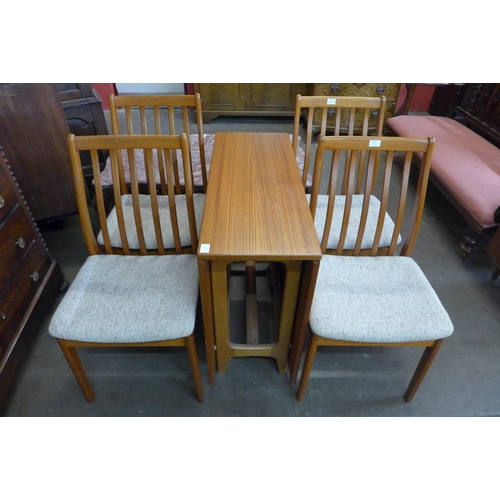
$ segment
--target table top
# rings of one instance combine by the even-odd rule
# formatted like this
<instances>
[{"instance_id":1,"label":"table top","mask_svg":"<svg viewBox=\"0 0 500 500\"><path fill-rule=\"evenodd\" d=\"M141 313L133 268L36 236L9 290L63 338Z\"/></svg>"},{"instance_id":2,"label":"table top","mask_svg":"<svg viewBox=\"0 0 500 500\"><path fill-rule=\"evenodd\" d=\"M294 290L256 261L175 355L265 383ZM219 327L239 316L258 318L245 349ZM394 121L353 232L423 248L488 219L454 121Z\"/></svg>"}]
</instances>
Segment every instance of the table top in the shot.
<instances>
[{"instance_id":1,"label":"table top","mask_svg":"<svg viewBox=\"0 0 500 500\"><path fill-rule=\"evenodd\" d=\"M202 260L282 261L289 260L317 260L321 258L321 250L305 195L296 160L288 134L284 133L216 133L212 156L197 257Z\"/></svg>"}]
</instances>

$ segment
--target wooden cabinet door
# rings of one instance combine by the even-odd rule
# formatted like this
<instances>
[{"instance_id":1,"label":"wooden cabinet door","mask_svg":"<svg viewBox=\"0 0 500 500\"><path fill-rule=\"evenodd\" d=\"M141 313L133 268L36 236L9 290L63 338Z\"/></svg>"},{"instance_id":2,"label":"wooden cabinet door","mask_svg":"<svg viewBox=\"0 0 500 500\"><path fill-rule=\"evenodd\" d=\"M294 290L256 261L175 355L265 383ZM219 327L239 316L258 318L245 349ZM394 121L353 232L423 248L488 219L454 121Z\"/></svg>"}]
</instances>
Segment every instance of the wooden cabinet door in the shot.
<instances>
[{"instance_id":1,"label":"wooden cabinet door","mask_svg":"<svg viewBox=\"0 0 500 500\"><path fill-rule=\"evenodd\" d=\"M221 84L207 83L200 83L195 85L195 91L199 93L202 101L203 111L241 111L245 109L245 105L244 84L236 83Z\"/></svg>"},{"instance_id":2,"label":"wooden cabinet door","mask_svg":"<svg viewBox=\"0 0 500 500\"><path fill-rule=\"evenodd\" d=\"M253 83L251 84L245 84L246 106L246 110L251 111L257 111L263 114L285 112L294 112L296 96L299 92L298 85L293 83L265 84L267 83Z\"/></svg>"}]
</instances>

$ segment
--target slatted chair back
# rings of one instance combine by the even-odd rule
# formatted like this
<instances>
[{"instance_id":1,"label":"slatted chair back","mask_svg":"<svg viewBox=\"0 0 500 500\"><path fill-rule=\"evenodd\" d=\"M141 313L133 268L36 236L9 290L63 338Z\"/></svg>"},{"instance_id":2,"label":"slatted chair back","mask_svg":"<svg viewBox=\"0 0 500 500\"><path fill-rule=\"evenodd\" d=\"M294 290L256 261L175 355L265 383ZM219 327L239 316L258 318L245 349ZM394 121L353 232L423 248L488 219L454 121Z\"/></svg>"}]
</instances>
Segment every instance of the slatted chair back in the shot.
<instances>
[{"instance_id":1,"label":"slatted chair back","mask_svg":"<svg viewBox=\"0 0 500 500\"><path fill-rule=\"evenodd\" d=\"M356 135L366 136L370 134L381 137L383 129L386 101L386 97L338 96L307 96L297 95L295 109L292 145L296 153L300 143L299 126L302 118L305 118L306 135L304 151L305 155L303 175L303 183L305 188L314 145L313 136L315 132L326 136L327 132L333 133L334 136L345 135L351 136Z\"/></svg>"},{"instance_id":2,"label":"slatted chair back","mask_svg":"<svg viewBox=\"0 0 500 500\"><path fill-rule=\"evenodd\" d=\"M109 95L110 116L113 135L135 134L146 135L177 135L183 133L187 136L192 165L196 171L201 170L201 186L202 192L206 192L207 182L207 169L205 145L202 120L202 112L200 94L191 95L125 95L121 96ZM178 164L180 159L174 156L173 160L174 168L175 190L178 195L183 188L184 182L179 176ZM189 124L189 108L195 109L196 119L196 133L191 135ZM167 189L165 177L161 177L158 181L160 193L165 194ZM119 110L125 111L125 123L119 119ZM121 184L127 184L128 178L120 178ZM194 181L191 172L191 181ZM127 174L126 168L123 174ZM161 157L157 160L161 162Z\"/></svg>"},{"instance_id":3,"label":"slatted chair back","mask_svg":"<svg viewBox=\"0 0 500 500\"><path fill-rule=\"evenodd\" d=\"M86 243L91 256L99 253L133 255L180 253L196 253L198 242L195 212L193 202L193 186L190 171L190 161L187 134L175 135L149 135L69 136L68 141L80 215ZM79 152L88 151L91 157L95 186L96 207L100 229L99 236L95 235L89 210ZM109 151L113 179L114 217L107 217L104 189L100 181L99 154L103 149ZM174 159L180 151L183 161L185 180L185 194L175 195L174 184L175 166ZM138 157L143 162L148 175L147 194L140 193L137 171ZM166 180L166 191L162 197L157 194L155 179L157 168L162 168L162 174ZM130 170L130 186L125 185L121 180L123 176L123 160L126 156ZM182 237L178 227L188 227L190 239L189 246L183 245Z\"/></svg>"},{"instance_id":4,"label":"slatted chair back","mask_svg":"<svg viewBox=\"0 0 500 500\"><path fill-rule=\"evenodd\" d=\"M397 137L327 137L320 135L318 140L310 205L312 216L316 218L316 211L322 177L327 180L326 190L328 202L321 241L322 253L358 255L400 255L409 256L413 249L419 229L423 211L434 142L434 138L420 139ZM370 202L374 192L380 202L378 213L368 224ZM410 172L415 154L421 159L416 186L411 181ZM345 253L348 228L357 228L353 249ZM341 225L333 231L339 235L336 247L327 252L328 240L332 232L332 224ZM344 202L340 219L334 208L339 206L335 202L339 192L343 193ZM380 244L383 233L389 229L390 244L381 249ZM355 203L361 204L355 220L351 220L352 208ZM326 151L331 151L331 159L325 161ZM329 175L323 175L323 168L329 168ZM358 184L360 176L364 181ZM368 252L366 248L367 240L369 245Z\"/></svg>"}]
</instances>

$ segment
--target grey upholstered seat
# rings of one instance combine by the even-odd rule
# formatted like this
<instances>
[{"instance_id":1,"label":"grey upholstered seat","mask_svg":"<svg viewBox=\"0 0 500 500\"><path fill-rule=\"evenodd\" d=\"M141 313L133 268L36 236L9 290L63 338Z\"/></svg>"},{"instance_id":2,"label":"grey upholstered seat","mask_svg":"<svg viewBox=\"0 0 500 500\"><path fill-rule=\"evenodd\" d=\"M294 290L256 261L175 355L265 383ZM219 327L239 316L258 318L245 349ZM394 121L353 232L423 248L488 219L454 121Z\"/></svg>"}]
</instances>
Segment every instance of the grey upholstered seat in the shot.
<instances>
[{"instance_id":1,"label":"grey upholstered seat","mask_svg":"<svg viewBox=\"0 0 500 500\"><path fill-rule=\"evenodd\" d=\"M152 342L187 337L194 331L198 293L198 278L197 259L195 255L137 256L105 255L96 255L88 257L62 300L49 325L49 334L60 339L102 343L133 343Z\"/></svg>"},{"instance_id":2,"label":"grey upholstered seat","mask_svg":"<svg viewBox=\"0 0 500 500\"><path fill-rule=\"evenodd\" d=\"M350 250L354 249L361 219L362 207L364 195L353 195L353 198L344 250ZM380 208L380 201L373 194L370 198L367 221L361 245L361 250L371 248L376 231ZM335 199L333 219L326 249L335 249L338 247L340 232L344 215L346 197L342 195L337 195ZM327 213L328 199L328 195L318 195L316 212L314 222L318 237L321 242L325 226L325 222ZM386 212L384 219L384 225L380 241L380 247L387 247L390 245L392 236L394 231L394 223ZM401 236L398 234L398 244L401 240ZM310 195L306 195L308 202L310 201Z\"/></svg>"},{"instance_id":3,"label":"grey upholstered seat","mask_svg":"<svg viewBox=\"0 0 500 500\"><path fill-rule=\"evenodd\" d=\"M156 236L151 208L151 199L149 195L139 195L141 217L146 247L149 251L157 248ZM129 247L134 250L140 249L134 218L132 195L121 195L125 225L128 229L127 234ZM171 224L168 196L158 196L158 205L162 227L162 233L163 245L166 250L174 247L174 241ZM191 245L186 199L184 195L175 196L176 203L177 219L179 227L181 246L186 247ZM118 226L118 221L115 206L108 216L108 230L112 247L123 247ZM204 193L193 194L194 207L198 236L201 228L205 197ZM98 244L104 245L102 230L97 237Z\"/></svg>"},{"instance_id":4,"label":"grey upholstered seat","mask_svg":"<svg viewBox=\"0 0 500 500\"><path fill-rule=\"evenodd\" d=\"M426 277L412 258L395 256L387 257L376 257L323 255L320 267L310 315L310 327L320 337L357 342L385 343L426 341L448 337L453 333L453 325L447 313Z\"/></svg>"}]
</instances>

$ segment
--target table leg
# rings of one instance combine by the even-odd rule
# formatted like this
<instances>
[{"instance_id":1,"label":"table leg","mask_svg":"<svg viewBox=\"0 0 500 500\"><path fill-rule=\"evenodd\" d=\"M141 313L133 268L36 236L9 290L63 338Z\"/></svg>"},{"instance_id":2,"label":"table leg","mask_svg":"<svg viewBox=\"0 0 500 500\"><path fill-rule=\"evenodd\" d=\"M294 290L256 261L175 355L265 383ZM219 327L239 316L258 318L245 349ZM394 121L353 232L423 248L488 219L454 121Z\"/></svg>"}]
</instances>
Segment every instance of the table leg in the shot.
<instances>
[{"instance_id":1,"label":"table leg","mask_svg":"<svg viewBox=\"0 0 500 500\"><path fill-rule=\"evenodd\" d=\"M229 276L228 269L229 263L224 261L217 261L215 260L211 262L211 274L212 284L213 302L215 337L216 348L217 370L220 373L224 373L232 352L229 345L230 334L229 321Z\"/></svg>"},{"instance_id":2,"label":"table leg","mask_svg":"<svg viewBox=\"0 0 500 500\"><path fill-rule=\"evenodd\" d=\"M294 319L298 303L300 288L302 265L302 261L285 261L286 273L281 306L279 327L277 343L273 353L277 363L280 373L285 373L289 356L290 343L293 331L294 323Z\"/></svg>"},{"instance_id":3,"label":"table leg","mask_svg":"<svg viewBox=\"0 0 500 500\"><path fill-rule=\"evenodd\" d=\"M304 261L299 296L293 329L290 353L288 363L291 383L295 385L299 368L301 356L305 340L309 318L310 311L319 268L320 261Z\"/></svg>"},{"instance_id":4,"label":"table leg","mask_svg":"<svg viewBox=\"0 0 500 500\"><path fill-rule=\"evenodd\" d=\"M216 361L215 356L214 331L214 318L212 294L212 290L210 270L210 261L198 261L200 284L200 291L203 319L204 331L206 350L208 374L209 383L214 384L215 368Z\"/></svg>"},{"instance_id":5,"label":"table leg","mask_svg":"<svg viewBox=\"0 0 500 500\"><path fill-rule=\"evenodd\" d=\"M256 291L256 275L255 262L251 261L247 261L245 264L245 274L246 292L245 296L246 308L246 339L248 344L259 344L258 312L258 305Z\"/></svg>"}]
</instances>

